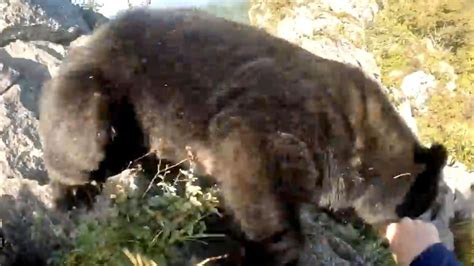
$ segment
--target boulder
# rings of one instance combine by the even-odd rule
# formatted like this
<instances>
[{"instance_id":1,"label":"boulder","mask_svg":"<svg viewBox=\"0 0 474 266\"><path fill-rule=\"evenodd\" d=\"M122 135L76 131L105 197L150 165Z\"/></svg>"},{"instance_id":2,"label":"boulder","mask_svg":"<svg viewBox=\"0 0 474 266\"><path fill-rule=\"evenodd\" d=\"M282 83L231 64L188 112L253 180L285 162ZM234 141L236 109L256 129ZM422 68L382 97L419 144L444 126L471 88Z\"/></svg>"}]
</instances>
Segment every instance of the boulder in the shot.
<instances>
[{"instance_id":1,"label":"boulder","mask_svg":"<svg viewBox=\"0 0 474 266\"><path fill-rule=\"evenodd\" d=\"M422 71L416 71L404 77L401 86L401 90L408 98L412 103L414 108L421 111L425 111L426 107L425 105L429 97L431 92L435 89L437 85L436 78L432 75L426 73Z\"/></svg>"},{"instance_id":2,"label":"boulder","mask_svg":"<svg viewBox=\"0 0 474 266\"><path fill-rule=\"evenodd\" d=\"M77 6L66 0L9 0L0 3L0 46L4 46L9 43L17 40L30 41L36 41L40 40L63 44L67 44L81 35L89 33L95 27L106 21L105 17L97 13L90 10L84 10Z\"/></svg>"}]
</instances>

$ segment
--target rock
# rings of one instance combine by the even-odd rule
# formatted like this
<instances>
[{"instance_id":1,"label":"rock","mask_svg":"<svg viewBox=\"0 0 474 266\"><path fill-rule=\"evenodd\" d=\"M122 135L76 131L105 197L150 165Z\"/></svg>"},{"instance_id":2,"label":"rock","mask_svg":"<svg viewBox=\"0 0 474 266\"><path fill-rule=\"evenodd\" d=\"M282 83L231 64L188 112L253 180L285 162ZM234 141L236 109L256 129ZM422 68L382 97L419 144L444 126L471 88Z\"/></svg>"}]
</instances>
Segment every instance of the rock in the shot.
<instances>
[{"instance_id":1,"label":"rock","mask_svg":"<svg viewBox=\"0 0 474 266\"><path fill-rule=\"evenodd\" d=\"M435 202L434 207L419 217L422 221L431 222L438 230L441 242L446 245L448 249L453 250L454 248L454 238L453 234L450 229L451 222L454 217L453 204L454 199L454 195L452 192L442 179L439 186L439 193Z\"/></svg>"},{"instance_id":2,"label":"rock","mask_svg":"<svg viewBox=\"0 0 474 266\"><path fill-rule=\"evenodd\" d=\"M84 20L90 29L93 30L100 26L108 21L109 21L109 19L103 15L94 11L90 9L81 9L81 13Z\"/></svg>"},{"instance_id":3,"label":"rock","mask_svg":"<svg viewBox=\"0 0 474 266\"><path fill-rule=\"evenodd\" d=\"M71 42L69 48L78 47L83 46L88 42L92 35L83 35Z\"/></svg>"},{"instance_id":4,"label":"rock","mask_svg":"<svg viewBox=\"0 0 474 266\"><path fill-rule=\"evenodd\" d=\"M10 43L2 48L0 48L0 62L20 73L21 76L17 83L20 88L20 100L22 104L26 108L34 113L35 117L38 117L37 102L41 91L41 87L43 83L56 73L62 60L66 54L66 50L62 45L41 41L34 41L28 42L20 41L16 41Z\"/></svg>"},{"instance_id":5,"label":"rock","mask_svg":"<svg viewBox=\"0 0 474 266\"><path fill-rule=\"evenodd\" d=\"M43 156L41 144L37 130L38 124L37 101L42 83L57 71L58 67L66 52L63 46L44 41L26 41L16 40L7 44L0 48L0 182L0 233L7 242L7 246L0 255L0 265L37 265L54 251L56 247L65 245L67 234L63 233L67 229L70 222L68 218L62 214L52 211L51 190L46 184L48 180L42 157ZM4 17L9 14L1 13ZM19 1L11 6L18 5Z\"/></svg>"},{"instance_id":6,"label":"rock","mask_svg":"<svg viewBox=\"0 0 474 266\"><path fill-rule=\"evenodd\" d=\"M151 0L130 0L128 1L132 7L143 7L147 6L151 4Z\"/></svg>"},{"instance_id":7,"label":"rock","mask_svg":"<svg viewBox=\"0 0 474 266\"><path fill-rule=\"evenodd\" d=\"M415 135L418 135L418 130L415 117L414 116L412 111L412 107L409 101L408 100L404 100L397 108L398 112L402 118L406 122L408 126Z\"/></svg>"},{"instance_id":8,"label":"rock","mask_svg":"<svg viewBox=\"0 0 474 266\"><path fill-rule=\"evenodd\" d=\"M435 89L437 85L436 78L432 75L426 73L422 71L416 71L406 76L403 80L401 86L402 91L408 98L413 103L413 107L421 111L426 111L425 104L429 98L429 94Z\"/></svg>"},{"instance_id":9,"label":"rock","mask_svg":"<svg viewBox=\"0 0 474 266\"><path fill-rule=\"evenodd\" d=\"M43 184L48 181L42 158L42 149L37 130L38 122L37 103L42 83L53 75L57 70L66 50L60 45L39 41L29 42L15 41L0 49L0 65L2 70L0 74L0 84L3 89L0 96L0 180L7 178L29 179L36 180Z\"/></svg>"},{"instance_id":10,"label":"rock","mask_svg":"<svg viewBox=\"0 0 474 266\"><path fill-rule=\"evenodd\" d=\"M87 23L81 18L85 13L80 9L63 0L18 0L0 4L0 185L0 234L7 244L0 254L0 265L39 265L51 256L58 247L65 247L68 243L73 221L67 214L57 212L52 208L51 189L47 184L48 180L42 157L42 148L38 133L38 101L42 84L55 74L67 51L65 47L59 43L68 43L81 34L90 32L90 25L95 24L92 12Z\"/></svg>"},{"instance_id":11,"label":"rock","mask_svg":"<svg viewBox=\"0 0 474 266\"><path fill-rule=\"evenodd\" d=\"M438 62L438 69L439 73L446 75L449 80L450 81L446 84L446 88L451 91L455 91L456 89L456 82L458 78L458 76L455 69L452 65L447 62L443 61L439 61L441 62Z\"/></svg>"},{"instance_id":12,"label":"rock","mask_svg":"<svg viewBox=\"0 0 474 266\"><path fill-rule=\"evenodd\" d=\"M84 209L74 210L68 213L57 211L53 207L52 191L50 185L40 185L37 181L18 178L11 178L0 180L0 234L6 242L6 248L0 252L0 265L40 265L52 257L54 252L70 248L73 237L77 232L77 225L109 218L114 216L116 210L110 207L110 196L133 193L137 191L137 184L143 188L145 180L140 178L137 170L125 170L124 172L108 179L104 185L105 193L99 196L92 210L86 212Z\"/></svg>"},{"instance_id":13,"label":"rock","mask_svg":"<svg viewBox=\"0 0 474 266\"><path fill-rule=\"evenodd\" d=\"M474 172L469 172L466 167L466 166L460 163L455 163L454 165L445 167L444 172L444 179L447 185L453 194L453 207L454 215L457 220L463 220L474 219Z\"/></svg>"},{"instance_id":14,"label":"rock","mask_svg":"<svg viewBox=\"0 0 474 266\"><path fill-rule=\"evenodd\" d=\"M380 79L380 71L376 64L374 56L365 50L365 25L372 20L374 15L378 10L376 1L365 0L340 0L336 1L320 0L318 1L296 1L292 2L284 1L252 1L252 6L249 13L251 23L281 38L288 40L317 55L325 58L342 62L361 68L367 75L376 79Z\"/></svg>"},{"instance_id":15,"label":"rock","mask_svg":"<svg viewBox=\"0 0 474 266\"><path fill-rule=\"evenodd\" d=\"M91 29L87 22L83 18L84 13L80 8L74 5L69 1L61 0L13 0L0 3L0 47L17 40L31 41L34 40L42 40L57 43L66 44L83 34L89 33Z\"/></svg>"},{"instance_id":16,"label":"rock","mask_svg":"<svg viewBox=\"0 0 474 266\"><path fill-rule=\"evenodd\" d=\"M251 23L260 26L264 25L267 26L273 24L270 22L275 20L272 15L278 17L279 13L289 14L300 7L304 9L319 11L328 11L340 17L350 17L364 24L370 24L379 10L379 7L376 0L320 0L314 1L302 0L298 1L278 0L251 0L251 7L249 11L249 16L251 20Z\"/></svg>"},{"instance_id":17,"label":"rock","mask_svg":"<svg viewBox=\"0 0 474 266\"><path fill-rule=\"evenodd\" d=\"M16 84L20 77L20 75L18 71L12 69L6 65L4 63L0 62L0 88L2 89L0 93L2 94L6 92L12 86Z\"/></svg>"},{"instance_id":18,"label":"rock","mask_svg":"<svg viewBox=\"0 0 474 266\"><path fill-rule=\"evenodd\" d=\"M42 149L39 137L37 131L38 122L31 111L27 110L20 102L20 86L14 85L11 89L0 98L0 130L1 134L0 147L0 180L4 180L9 178L32 179L44 184L47 180L47 175L43 164L42 155Z\"/></svg>"},{"instance_id":19,"label":"rock","mask_svg":"<svg viewBox=\"0 0 474 266\"><path fill-rule=\"evenodd\" d=\"M51 210L52 203L51 198L51 189L47 186L40 186L37 181L15 178L1 180L0 193L0 231L5 241L5 247L0 254L0 265L42 265L41 262L46 261L55 249L67 245L67 238L71 223L66 215Z\"/></svg>"},{"instance_id":20,"label":"rock","mask_svg":"<svg viewBox=\"0 0 474 266\"><path fill-rule=\"evenodd\" d=\"M322 38L319 40L312 40L306 39L301 42L301 47L315 54L324 58L341 62L360 68L370 77L374 79L380 79L380 71L376 64L375 59L371 54L362 49L357 48L348 42L343 40L336 42L326 38Z\"/></svg>"},{"instance_id":21,"label":"rock","mask_svg":"<svg viewBox=\"0 0 474 266\"><path fill-rule=\"evenodd\" d=\"M378 243L373 240L361 241L366 237L358 230L353 227L350 223L344 224L335 221L312 206L307 205L302 208L300 216L300 220L302 224L303 231L307 239L305 249L302 253L302 265L377 265L381 262L388 262L385 260L390 259L388 251Z\"/></svg>"},{"instance_id":22,"label":"rock","mask_svg":"<svg viewBox=\"0 0 474 266\"><path fill-rule=\"evenodd\" d=\"M341 15L351 16L355 18L364 23L364 25L372 22L376 14L379 10L379 6L375 0L320 0L321 6L329 10Z\"/></svg>"},{"instance_id":23,"label":"rock","mask_svg":"<svg viewBox=\"0 0 474 266\"><path fill-rule=\"evenodd\" d=\"M18 84L21 80L22 75L8 67L7 65L2 64L3 71L0 75L1 84L8 84L0 97L0 132L1 136L0 143L0 183L3 183L6 179L13 178L38 180L41 184L47 182L47 177L42 158L42 150L41 145L37 131L37 124L38 122L33 113L24 106L21 101L21 88Z\"/></svg>"},{"instance_id":24,"label":"rock","mask_svg":"<svg viewBox=\"0 0 474 266\"><path fill-rule=\"evenodd\" d=\"M139 172L135 169L127 169L119 174L108 178L106 184L104 184L102 195L107 198L114 198L122 196L137 196L137 193L143 193L145 185L143 177L139 175Z\"/></svg>"},{"instance_id":25,"label":"rock","mask_svg":"<svg viewBox=\"0 0 474 266\"><path fill-rule=\"evenodd\" d=\"M442 241L449 249L454 250L454 238L450 228L451 225L460 221L466 221L474 219L474 173L468 172L465 166L459 163L454 163L456 164L446 166L443 172L444 179L440 182L439 193L434 208L423 215L420 218L426 221L432 222L438 229Z\"/></svg>"},{"instance_id":26,"label":"rock","mask_svg":"<svg viewBox=\"0 0 474 266\"><path fill-rule=\"evenodd\" d=\"M138 169L127 169L122 172L114 176L109 177L103 185L103 190L101 194L97 196L96 201L92 210L85 211L83 210L78 210L79 214L76 220L83 221L95 221L112 217L117 214L115 209L110 208L112 201L119 198L124 199L128 197L135 197L144 191L147 184L148 184L147 180Z\"/></svg>"}]
</instances>

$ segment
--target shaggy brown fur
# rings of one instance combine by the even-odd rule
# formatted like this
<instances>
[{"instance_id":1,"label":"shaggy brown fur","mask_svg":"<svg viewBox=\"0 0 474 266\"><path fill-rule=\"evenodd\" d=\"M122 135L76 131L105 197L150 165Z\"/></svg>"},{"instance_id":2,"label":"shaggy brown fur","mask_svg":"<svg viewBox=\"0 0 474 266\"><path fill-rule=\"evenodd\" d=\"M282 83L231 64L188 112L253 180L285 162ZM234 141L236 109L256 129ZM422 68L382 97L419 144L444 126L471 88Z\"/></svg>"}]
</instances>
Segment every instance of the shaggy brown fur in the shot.
<instances>
[{"instance_id":1,"label":"shaggy brown fur","mask_svg":"<svg viewBox=\"0 0 474 266\"><path fill-rule=\"evenodd\" d=\"M423 148L400 118L376 83L367 77L358 69L318 57L296 46L254 28L220 19L201 12L188 10L134 10L124 14L98 30L86 46L73 49L58 75L45 86L41 100L40 129L44 146L46 167L53 182L67 186L82 185L93 179L103 178L108 174L103 170L118 171L148 150L156 150L161 158L177 161L186 157L186 147L191 147L201 172L214 177L219 184L227 206L249 239L264 244L274 261L268 264L283 264L297 261L301 244L296 213L300 202L310 202L333 209L353 207L366 222L374 224L394 220L402 216L415 217L428 209L436 195L439 176L446 159L446 151L441 145Z\"/></svg>"}]
</instances>

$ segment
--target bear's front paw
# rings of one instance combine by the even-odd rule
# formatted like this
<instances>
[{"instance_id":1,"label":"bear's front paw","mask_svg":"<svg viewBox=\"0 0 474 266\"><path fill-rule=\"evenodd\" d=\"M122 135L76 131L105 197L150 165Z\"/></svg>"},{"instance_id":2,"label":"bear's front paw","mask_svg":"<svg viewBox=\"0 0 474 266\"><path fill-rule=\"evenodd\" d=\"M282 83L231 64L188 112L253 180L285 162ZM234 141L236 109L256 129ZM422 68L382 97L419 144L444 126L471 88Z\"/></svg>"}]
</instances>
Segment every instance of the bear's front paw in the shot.
<instances>
[{"instance_id":1,"label":"bear's front paw","mask_svg":"<svg viewBox=\"0 0 474 266\"><path fill-rule=\"evenodd\" d=\"M300 252L302 249L302 241L297 236L295 232L287 230L283 232L280 232L265 240L257 242L248 242L245 246L244 265L261 265L276 266L274 265L283 266L296 266L299 262Z\"/></svg>"},{"instance_id":2,"label":"bear's front paw","mask_svg":"<svg viewBox=\"0 0 474 266\"><path fill-rule=\"evenodd\" d=\"M289 231L280 236L268 245L268 252L274 256L274 265L290 266L294 266L298 265L299 258L300 256L300 252L302 248L302 244L301 242L293 231Z\"/></svg>"},{"instance_id":3,"label":"bear's front paw","mask_svg":"<svg viewBox=\"0 0 474 266\"><path fill-rule=\"evenodd\" d=\"M67 211L71 210L75 208L80 208L84 207L91 208L95 201L96 196L100 193L100 189L98 186L91 184L87 184L75 186L70 186L62 184L58 182L51 183L52 190L52 194L54 201L54 207L59 210L63 211Z\"/></svg>"}]
</instances>

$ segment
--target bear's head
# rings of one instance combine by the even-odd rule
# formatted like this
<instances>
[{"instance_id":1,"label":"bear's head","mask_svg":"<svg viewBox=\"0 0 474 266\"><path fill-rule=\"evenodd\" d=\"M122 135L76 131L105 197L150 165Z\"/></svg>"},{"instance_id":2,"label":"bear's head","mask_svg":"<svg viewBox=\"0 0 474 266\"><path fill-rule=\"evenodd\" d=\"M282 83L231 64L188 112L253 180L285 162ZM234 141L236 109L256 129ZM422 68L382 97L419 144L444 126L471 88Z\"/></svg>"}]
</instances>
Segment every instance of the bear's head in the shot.
<instances>
[{"instance_id":1,"label":"bear's head","mask_svg":"<svg viewBox=\"0 0 474 266\"><path fill-rule=\"evenodd\" d=\"M396 212L399 217L407 217L414 218L419 216L429 208L436 198L438 191L439 180L442 174L442 170L446 164L447 158L447 152L445 147L439 144L435 144L428 149L423 147L415 147L415 163L419 163L425 166L424 170L416 177L407 194L406 193L402 203L397 206Z\"/></svg>"},{"instance_id":2,"label":"bear's head","mask_svg":"<svg viewBox=\"0 0 474 266\"><path fill-rule=\"evenodd\" d=\"M438 188L443 169L447 160L447 152L445 146L438 144L434 144L429 148L424 147L416 143L413 148L413 154L408 154L404 157L392 158L392 162L386 160L378 166L374 166L373 173L361 173L366 180L354 202L354 207L360 217L370 224L377 225L385 225L390 222L394 222L404 217L416 218L431 208L438 194ZM398 172L392 171L396 168Z\"/></svg>"}]
</instances>

